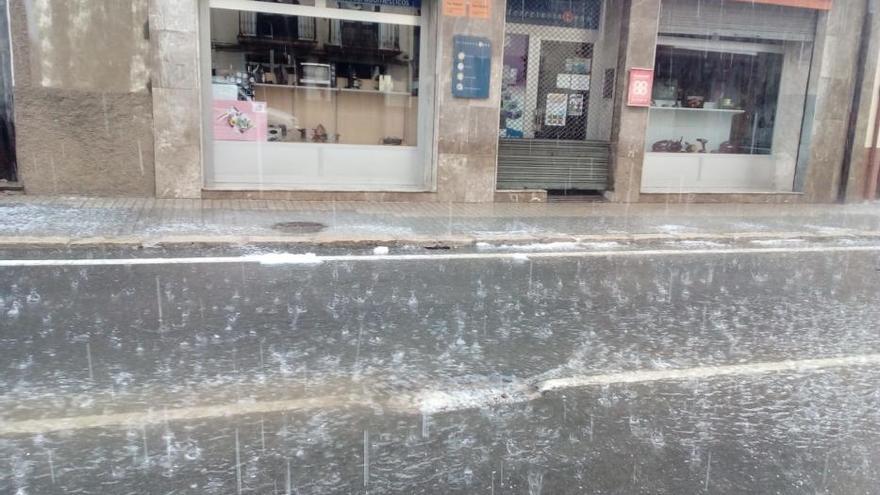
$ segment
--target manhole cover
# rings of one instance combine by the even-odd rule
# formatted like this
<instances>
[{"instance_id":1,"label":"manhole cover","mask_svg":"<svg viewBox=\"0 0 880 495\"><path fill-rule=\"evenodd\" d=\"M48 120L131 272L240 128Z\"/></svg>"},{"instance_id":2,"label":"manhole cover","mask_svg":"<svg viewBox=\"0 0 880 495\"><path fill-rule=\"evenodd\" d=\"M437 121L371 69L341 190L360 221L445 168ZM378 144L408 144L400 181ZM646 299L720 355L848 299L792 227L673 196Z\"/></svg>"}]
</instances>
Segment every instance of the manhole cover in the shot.
<instances>
[{"instance_id":1,"label":"manhole cover","mask_svg":"<svg viewBox=\"0 0 880 495\"><path fill-rule=\"evenodd\" d=\"M316 222L310 222L293 221L289 222L280 222L273 225L272 228L285 233L294 233L298 234L303 233L314 233L319 232L325 229L326 225Z\"/></svg>"}]
</instances>

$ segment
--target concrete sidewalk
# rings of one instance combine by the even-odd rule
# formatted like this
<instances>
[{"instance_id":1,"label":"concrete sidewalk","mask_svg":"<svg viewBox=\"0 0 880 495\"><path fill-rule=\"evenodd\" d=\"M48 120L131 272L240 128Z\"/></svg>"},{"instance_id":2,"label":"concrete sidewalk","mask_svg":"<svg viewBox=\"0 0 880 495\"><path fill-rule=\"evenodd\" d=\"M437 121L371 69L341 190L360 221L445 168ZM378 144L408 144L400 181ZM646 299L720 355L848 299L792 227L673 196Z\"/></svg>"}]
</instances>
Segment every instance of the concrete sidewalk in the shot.
<instances>
[{"instance_id":1,"label":"concrete sidewalk","mask_svg":"<svg viewBox=\"0 0 880 495\"><path fill-rule=\"evenodd\" d=\"M162 200L142 198L104 198L0 196L0 245L174 244L179 243L304 243L344 244L355 243L467 244L477 242L543 242L581 240L733 239L794 237L815 238L844 237L880 237L880 204L842 205L669 204L624 205L603 203L477 204L329 202L304 202L257 200Z\"/></svg>"}]
</instances>

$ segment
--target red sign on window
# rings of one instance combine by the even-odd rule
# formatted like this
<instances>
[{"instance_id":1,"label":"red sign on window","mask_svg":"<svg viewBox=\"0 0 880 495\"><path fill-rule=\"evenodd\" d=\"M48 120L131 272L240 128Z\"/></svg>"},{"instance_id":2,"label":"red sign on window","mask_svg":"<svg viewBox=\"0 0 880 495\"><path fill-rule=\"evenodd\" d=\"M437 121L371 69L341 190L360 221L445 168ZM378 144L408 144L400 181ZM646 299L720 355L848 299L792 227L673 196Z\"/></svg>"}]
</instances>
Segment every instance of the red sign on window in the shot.
<instances>
[{"instance_id":1,"label":"red sign on window","mask_svg":"<svg viewBox=\"0 0 880 495\"><path fill-rule=\"evenodd\" d=\"M653 69L637 68L631 68L629 74L627 106L650 107L651 103L653 80Z\"/></svg>"}]
</instances>

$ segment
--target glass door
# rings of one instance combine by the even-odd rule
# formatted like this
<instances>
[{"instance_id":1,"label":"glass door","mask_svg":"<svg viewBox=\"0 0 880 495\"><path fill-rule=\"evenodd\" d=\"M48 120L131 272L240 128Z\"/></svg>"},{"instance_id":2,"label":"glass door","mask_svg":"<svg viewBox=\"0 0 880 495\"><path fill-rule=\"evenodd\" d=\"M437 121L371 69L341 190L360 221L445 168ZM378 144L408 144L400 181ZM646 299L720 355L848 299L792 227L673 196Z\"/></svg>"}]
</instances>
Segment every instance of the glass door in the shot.
<instances>
[{"instance_id":1,"label":"glass door","mask_svg":"<svg viewBox=\"0 0 880 495\"><path fill-rule=\"evenodd\" d=\"M537 138L550 139L583 140L586 138L587 111L589 96L593 46L588 43L543 40L541 44L540 68L538 86L538 110L535 125Z\"/></svg>"}]
</instances>

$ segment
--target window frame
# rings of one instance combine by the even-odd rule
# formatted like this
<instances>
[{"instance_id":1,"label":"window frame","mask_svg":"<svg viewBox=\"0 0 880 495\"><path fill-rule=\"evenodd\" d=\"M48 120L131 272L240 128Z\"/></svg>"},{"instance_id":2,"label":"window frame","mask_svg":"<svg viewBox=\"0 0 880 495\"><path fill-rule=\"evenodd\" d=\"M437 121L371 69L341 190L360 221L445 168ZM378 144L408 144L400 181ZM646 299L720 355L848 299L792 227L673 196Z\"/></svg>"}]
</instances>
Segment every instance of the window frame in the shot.
<instances>
[{"instance_id":1,"label":"window frame","mask_svg":"<svg viewBox=\"0 0 880 495\"><path fill-rule=\"evenodd\" d=\"M321 186L309 187L294 186L274 188L286 190L319 191L437 192L437 165L435 159L437 117L436 112L437 63L435 42L437 27L436 3L430 0L423 0L420 15L380 12L375 12L327 7L326 0L315 0L315 6L274 3L249 0L200 0L199 5L199 59L201 95L201 148L203 187L214 188L209 179L214 160L214 143L211 125L211 102L213 97L210 83L212 62L211 33L211 10L215 9L287 15L418 27L420 31L419 100L419 112L417 126L418 143L415 147L421 160L423 180L421 185L411 187L396 185L383 186L372 183L356 184L326 188ZM324 146L334 146L336 143L328 143ZM229 189L221 186L221 190Z\"/></svg>"},{"instance_id":2,"label":"window frame","mask_svg":"<svg viewBox=\"0 0 880 495\"><path fill-rule=\"evenodd\" d=\"M275 14L355 21L414 26L421 26L421 20L422 16L392 13L374 12L326 7L326 0L315 0L315 6L264 2L249 0L208 0L209 8Z\"/></svg>"}]
</instances>

